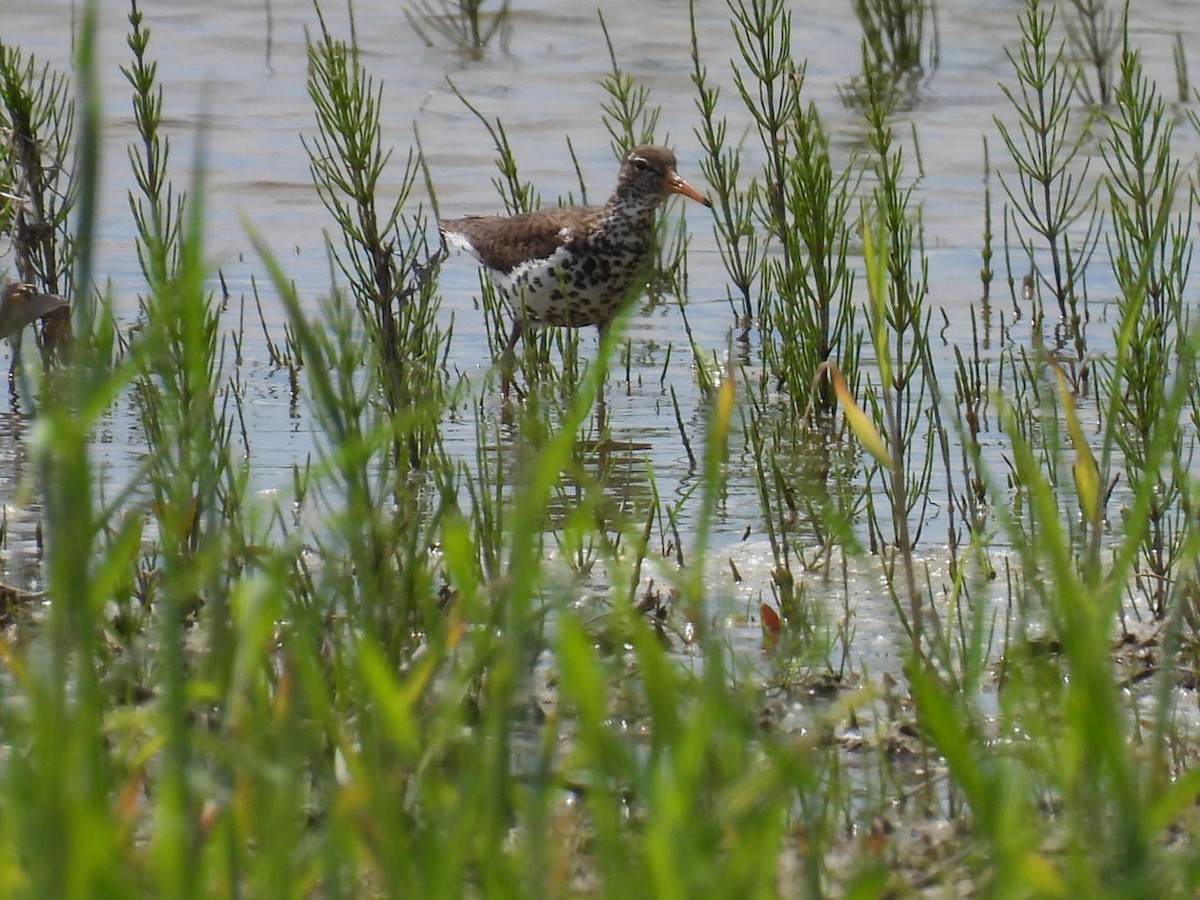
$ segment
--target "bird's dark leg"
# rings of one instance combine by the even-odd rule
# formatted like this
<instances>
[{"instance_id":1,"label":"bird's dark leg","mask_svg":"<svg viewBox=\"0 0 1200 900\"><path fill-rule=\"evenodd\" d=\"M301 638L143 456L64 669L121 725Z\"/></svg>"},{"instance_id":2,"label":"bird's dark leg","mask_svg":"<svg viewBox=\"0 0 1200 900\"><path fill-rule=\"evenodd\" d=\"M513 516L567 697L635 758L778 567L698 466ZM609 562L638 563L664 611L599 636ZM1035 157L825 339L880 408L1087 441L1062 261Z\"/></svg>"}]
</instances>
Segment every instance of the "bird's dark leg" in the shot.
<instances>
[{"instance_id":1,"label":"bird's dark leg","mask_svg":"<svg viewBox=\"0 0 1200 900\"><path fill-rule=\"evenodd\" d=\"M606 439L606 430L607 419L604 395L605 384L607 380L607 366L604 370L605 377L601 379L597 388L596 407L596 419L598 440L602 442ZM608 332L607 323L597 325L601 352L605 352L605 343Z\"/></svg>"},{"instance_id":2,"label":"bird's dark leg","mask_svg":"<svg viewBox=\"0 0 1200 900\"><path fill-rule=\"evenodd\" d=\"M514 320L513 327L508 337L500 358L501 376L501 392L503 397L507 398L511 384L512 374L515 364L515 347L524 330L522 321L519 317Z\"/></svg>"},{"instance_id":3,"label":"bird's dark leg","mask_svg":"<svg viewBox=\"0 0 1200 900\"><path fill-rule=\"evenodd\" d=\"M12 355L10 363L9 378L10 385L14 384L17 376L20 372L22 368L21 353L21 330L17 330L13 334L9 335L9 340L12 352Z\"/></svg>"}]
</instances>

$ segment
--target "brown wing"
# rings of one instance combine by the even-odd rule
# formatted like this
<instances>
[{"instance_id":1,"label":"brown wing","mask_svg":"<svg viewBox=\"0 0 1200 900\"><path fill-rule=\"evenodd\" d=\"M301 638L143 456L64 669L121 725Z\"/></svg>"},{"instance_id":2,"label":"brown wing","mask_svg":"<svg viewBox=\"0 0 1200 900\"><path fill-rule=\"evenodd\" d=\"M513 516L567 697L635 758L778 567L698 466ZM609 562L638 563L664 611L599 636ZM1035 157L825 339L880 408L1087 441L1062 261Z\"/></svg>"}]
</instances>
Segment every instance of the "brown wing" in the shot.
<instances>
[{"instance_id":1,"label":"brown wing","mask_svg":"<svg viewBox=\"0 0 1200 900\"><path fill-rule=\"evenodd\" d=\"M474 253L486 267L507 273L522 262L549 257L564 243L564 228L571 234L585 227L596 209L592 207L550 208L508 217L496 216L472 216L439 222L440 230L449 238Z\"/></svg>"},{"instance_id":2,"label":"brown wing","mask_svg":"<svg viewBox=\"0 0 1200 900\"><path fill-rule=\"evenodd\" d=\"M59 295L39 293L34 286L10 280L0 289L0 338L8 337L20 331L36 320L55 310L69 305L67 300Z\"/></svg>"}]
</instances>

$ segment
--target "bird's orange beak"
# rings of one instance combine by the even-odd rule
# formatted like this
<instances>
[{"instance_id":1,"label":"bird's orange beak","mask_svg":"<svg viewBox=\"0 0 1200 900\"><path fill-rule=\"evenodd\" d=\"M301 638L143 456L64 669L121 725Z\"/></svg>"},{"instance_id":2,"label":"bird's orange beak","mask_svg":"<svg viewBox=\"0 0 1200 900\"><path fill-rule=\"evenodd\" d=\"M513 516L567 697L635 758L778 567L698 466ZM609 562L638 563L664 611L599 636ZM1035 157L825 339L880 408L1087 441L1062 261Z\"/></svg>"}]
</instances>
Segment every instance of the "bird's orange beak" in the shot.
<instances>
[{"instance_id":1,"label":"bird's orange beak","mask_svg":"<svg viewBox=\"0 0 1200 900\"><path fill-rule=\"evenodd\" d=\"M696 201L711 209L711 201L703 194L676 173L671 172L667 180L667 187L670 192L677 193Z\"/></svg>"}]
</instances>

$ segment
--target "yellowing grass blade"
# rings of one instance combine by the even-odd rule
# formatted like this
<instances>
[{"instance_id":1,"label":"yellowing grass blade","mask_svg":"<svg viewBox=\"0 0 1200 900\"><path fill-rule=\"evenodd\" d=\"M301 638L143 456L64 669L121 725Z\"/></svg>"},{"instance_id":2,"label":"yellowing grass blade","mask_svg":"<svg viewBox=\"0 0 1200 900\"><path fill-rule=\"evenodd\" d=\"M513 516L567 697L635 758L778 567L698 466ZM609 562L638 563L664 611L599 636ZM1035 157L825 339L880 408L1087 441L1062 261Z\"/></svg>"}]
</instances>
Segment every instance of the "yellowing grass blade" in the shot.
<instances>
[{"instance_id":1,"label":"yellowing grass blade","mask_svg":"<svg viewBox=\"0 0 1200 900\"><path fill-rule=\"evenodd\" d=\"M858 405L850 392L840 371L834 363L828 363L828 369L838 401L848 424L862 446L887 470L892 470L892 460L887 446L871 419Z\"/></svg>"},{"instance_id":2,"label":"yellowing grass blade","mask_svg":"<svg viewBox=\"0 0 1200 900\"><path fill-rule=\"evenodd\" d=\"M1072 468L1075 486L1080 506L1086 520L1093 525L1099 525L1101 509L1101 489L1099 469L1079 419L1073 396L1064 373L1058 364L1051 361L1055 374L1063 406L1066 423L1075 456Z\"/></svg>"},{"instance_id":3,"label":"yellowing grass blade","mask_svg":"<svg viewBox=\"0 0 1200 900\"><path fill-rule=\"evenodd\" d=\"M719 386L716 401L712 435L718 446L724 447L730 431L735 395L735 383L732 366L730 367Z\"/></svg>"},{"instance_id":4,"label":"yellowing grass blade","mask_svg":"<svg viewBox=\"0 0 1200 900\"><path fill-rule=\"evenodd\" d=\"M883 386L891 383L891 369L886 327L888 299L888 255L890 241L884 216L878 210L873 217L869 217L864 209L862 217L863 252L867 278L872 344L875 350Z\"/></svg>"}]
</instances>

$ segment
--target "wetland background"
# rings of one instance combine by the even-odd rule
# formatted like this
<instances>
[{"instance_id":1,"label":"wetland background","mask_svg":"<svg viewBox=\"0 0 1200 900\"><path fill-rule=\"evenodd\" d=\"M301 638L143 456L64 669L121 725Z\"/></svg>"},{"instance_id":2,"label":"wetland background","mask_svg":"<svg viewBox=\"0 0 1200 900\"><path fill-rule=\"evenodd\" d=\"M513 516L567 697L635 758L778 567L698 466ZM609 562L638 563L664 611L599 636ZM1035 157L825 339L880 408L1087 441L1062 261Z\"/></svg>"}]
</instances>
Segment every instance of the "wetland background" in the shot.
<instances>
[{"instance_id":1,"label":"wetland background","mask_svg":"<svg viewBox=\"0 0 1200 900\"><path fill-rule=\"evenodd\" d=\"M1186 3L718 3L561 4L284 4L129 7L7 2L2 8L4 267L72 304L29 332L0 423L0 580L4 585L0 879L6 895L308 896L615 895L1194 895L1196 564L1194 448L1200 416L1190 315L1198 127L1188 66L1199 28ZM544 333L523 351L518 402L504 402L491 361L506 316L469 258L442 258L432 218L606 197L621 148L648 138L674 146L684 178L710 191L716 211L668 206L649 289L606 349L590 334Z\"/></svg>"}]
</instances>

